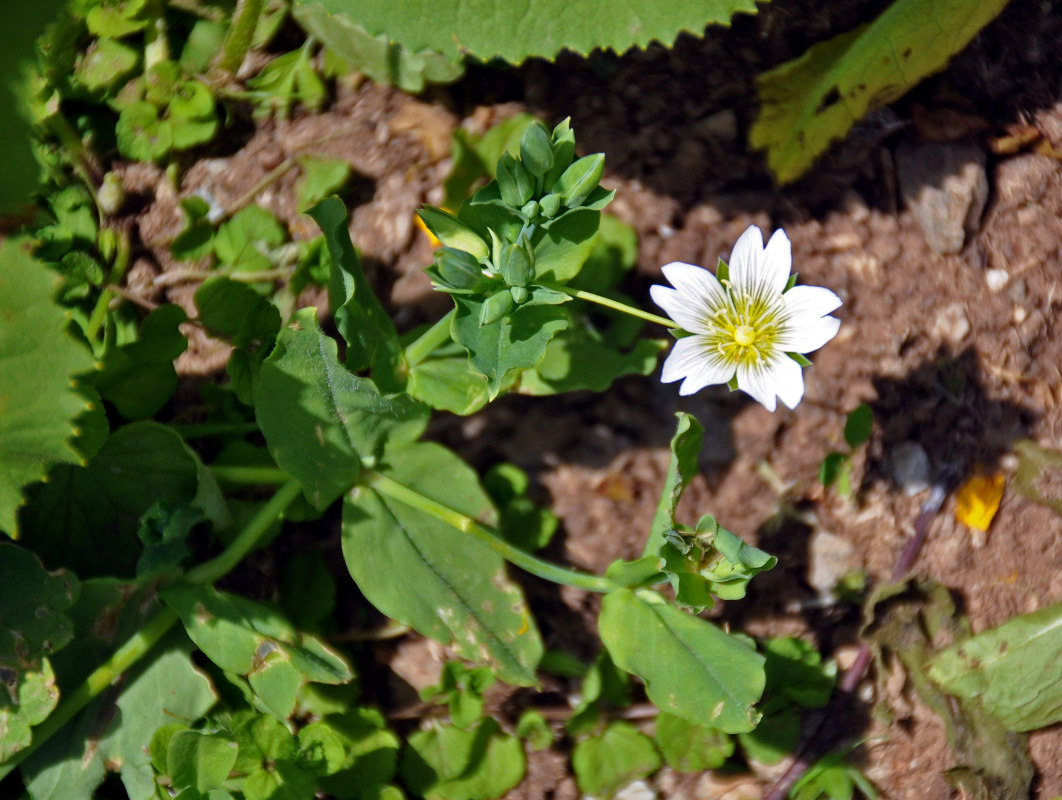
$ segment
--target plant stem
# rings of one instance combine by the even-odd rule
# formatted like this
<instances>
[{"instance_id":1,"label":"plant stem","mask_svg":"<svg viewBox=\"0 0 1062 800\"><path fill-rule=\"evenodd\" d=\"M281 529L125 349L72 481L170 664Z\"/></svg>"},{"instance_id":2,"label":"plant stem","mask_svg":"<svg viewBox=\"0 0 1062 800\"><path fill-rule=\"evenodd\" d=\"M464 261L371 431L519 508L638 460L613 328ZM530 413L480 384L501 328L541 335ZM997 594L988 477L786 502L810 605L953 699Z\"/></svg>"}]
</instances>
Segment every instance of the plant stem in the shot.
<instances>
[{"instance_id":1,"label":"plant stem","mask_svg":"<svg viewBox=\"0 0 1062 800\"><path fill-rule=\"evenodd\" d=\"M404 354L407 365L413 367L421 363L436 349L451 339L450 328L455 312L452 308L449 312L405 348Z\"/></svg>"},{"instance_id":2,"label":"plant stem","mask_svg":"<svg viewBox=\"0 0 1062 800\"><path fill-rule=\"evenodd\" d=\"M168 426L185 439L203 438L222 435L237 434L243 435L252 433L258 430L258 425L252 422L240 423L231 423L176 424ZM268 481L269 484L276 481Z\"/></svg>"},{"instance_id":3,"label":"plant stem","mask_svg":"<svg viewBox=\"0 0 1062 800\"><path fill-rule=\"evenodd\" d=\"M150 620L127 641L106 661L88 676L82 684L64 700L46 720L33 728L31 744L0 766L0 781L76 715L80 711L150 650L169 630L178 619L177 615L168 608L162 607L157 610Z\"/></svg>"},{"instance_id":4,"label":"plant stem","mask_svg":"<svg viewBox=\"0 0 1062 800\"><path fill-rule=\"evenodd\" d=\"M86 338L91 342L95 340L104 322L110 303L114 296L114 292L109 288L103 288L91 315L85 331ZM120 284L129 265L131 253L131 247L128 232L123 231L119 236L116 256L107 283L114 285Z\"/></svg>"},{"instance_id":5,"label":"plant stem","mask_svg":"<svg viewBox=\"0 0 1062 800\"><path fill-rule=\"evenodd\" d=\"M264 0L238 0L231 23L213 67L217 71L234 75L239 69L251 46L258 21L264 7Z\"/></svg>"},{"instance_id":6,"label":"plant stem","mask_svg":"<svg viewBox=\"0 0 1062 800\"><path fill-rule=\"evenodd\" d=\"M211 584L229 572L253 549L266 531L300 493L302 488L296 480L288 480L258 512L227 548L215 558L196 567L186 573L184 579L190 583Z\"/></svg>"},{"instance_id":7,"label":"plant stem","mask_svg":"<svg viewBox=\"0 0 1062 800\"><path fill-rule=\"evenodd\" d=\"M577 289L561 284L541 284L547 288L565 293L573 298L593 303L651 322L670 328L676 329L680 327L673 321L667 318L646 312L640 309L606 297L582 290Z\"/></svg>"},{"instance_id":8,"label":"plant stem","mask_svg":"<svg viewBox=\"0 0 1062 800\"><path fill-rule=\"evenodd\" d=\"M221 483L240 485L277 485L286 483L289 479L287 473L277 467L257 466L228 466L216 465L210 467L212 475Z\"/></svg>"},{"instance_id":9,"label":"plant stem","mask_svg":"<svg viewBox=\"0 0 1062 800\"><path fill-rule=\"evenodd\" d=\"M552 582L571 586L594 592L606 593L620 586L606 577L578 571L544 561L518 548L506 541L493 529L458 511L423 495L416 491L378 472L367 470L363 474L362 481L364 485L385 496L428 514L463 532L471 534L516 566L534 575Z\"/></svg>"}]
</instances>

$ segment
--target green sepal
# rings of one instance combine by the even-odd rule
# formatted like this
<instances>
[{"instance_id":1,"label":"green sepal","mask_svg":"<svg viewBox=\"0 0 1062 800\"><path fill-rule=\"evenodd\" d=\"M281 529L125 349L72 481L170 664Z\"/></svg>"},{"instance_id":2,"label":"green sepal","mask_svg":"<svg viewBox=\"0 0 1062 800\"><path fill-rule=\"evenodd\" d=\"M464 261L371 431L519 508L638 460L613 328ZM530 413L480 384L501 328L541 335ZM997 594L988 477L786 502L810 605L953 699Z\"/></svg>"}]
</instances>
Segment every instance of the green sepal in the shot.
<instances>
[{"instance_id":1,"label":"green sepal","mask_svg":"<svg viewBox=\"0 0 1062 800\"><path fill-rule=\"evenodd\" d=\"M580 206L583 202L598 185L603 174L604 166L604 154L598 153L581 158L571 164L551 187L550 191L559 195L563 204L570 209Z\"/></svg>"},{"instance_id":2,"label":"green sepal","mask_svg":"<svg viewBox=\"0 0 1062 800\"><path fill-rule=\"evenodd\" d=\"M443 245L467 252L479 263L486 261L490 255L488 247L482 236L456 217L444 210L430 205L425 205L417 213L426 226Z\"/></svg>"},{"instance_id":3,"label":"green sepal","mask_svg":"<svg viewBox=\"0 0 1062 800\"><path fill-rule=\"evenodd\" d=\"M553 146L550 134L542 123L536 120L525 128L520 143L520 153L522 163L533 176L540 177L544 175L553 167L555 159Z\"/></svg>"},{"instance_id":4,"label":"green sepal","mask_svg":"<svg viewBox=\"0 0 1062 800\"><path fill-rule=\"evenodd\" d=\"M803 368L811 366L812 362L804 355L796 352L786 352L786 355L792 359Z\"/></svg>"},{"instance_id":5,"label":"green sepal","mask_svg":"<svg viewBox=\"0 0 1062 800\"><path fill-rule=\"evenodd\" d=\"M509 153L503 153L497 164L497 183L502 201L512 208L518 209L532 199L535 189L535 178L521 162L517 160Z\"/></svg>"}]
</instances>

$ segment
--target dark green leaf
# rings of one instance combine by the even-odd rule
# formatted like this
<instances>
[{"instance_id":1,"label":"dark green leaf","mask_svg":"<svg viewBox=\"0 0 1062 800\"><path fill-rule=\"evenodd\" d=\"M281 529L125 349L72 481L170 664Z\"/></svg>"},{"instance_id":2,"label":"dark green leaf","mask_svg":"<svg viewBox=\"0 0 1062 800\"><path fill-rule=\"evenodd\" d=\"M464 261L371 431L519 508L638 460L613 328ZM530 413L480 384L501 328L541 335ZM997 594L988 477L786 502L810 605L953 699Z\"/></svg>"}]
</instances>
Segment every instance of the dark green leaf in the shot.
<instances>
[{"instance_id":1,"label":"dark green leaf","mask_svg":"<svg viewBox=\"0 0 1062 800\"><path fill-rule=\"evenodd\" d=\"M764 716L753 731L739 733L738 738L747 756L758 763L769 765L776 764L795 750L800 741L800 716L793 706L785 706L779 710Z\"/></svg>"},{"instance_id":2,"label":"dark green leaf","mask_svg":"<svg viewBox=\"0 0 1062 800\"><path fill-rule=\"evenodd\" d=\"M844 437L850 448L855 449L866 443L871 436L873 423L873 412L866 403L859 405L848 415L844 430Z\"/></svg>"},{"instance_id":3,"label":"dark green leaf","mask_svg":"<svg viewBox=\"0 0 1062 800\"><path fill-rule=\"evenodd\" d=\"M845 472L850 471L850 461L847 455L835 451L828 454L823 460L820 466L819 475L820 481L824 487L830 487L837 483L841 479Z\"/></svg>"},{"instance_id":4,"label":"dark green leaf","mask_svg":"<svg viewBox=\"0 0 1062 800\"><path fill-rule=\"evenodd\" d=\"M397 735L387 729L385 719L379 711L366 708L352 708L340 714L330 714L325 721L342 742L346 752L346 758L341 768L333 774L321 780L321 788L339 800L374 800L374 790L392 780L396 770L400 741Z\"/></svg>"},{"instance_id":5,"label":"dark green leaf","mask_svg":"<svg viewBox=\"0 0 1062 800\"><path fill-rule=\"evenodd\" d=\"M664 543L664 533L675 528L677 524L675 518L678 503L684 491L698 470L697 461L701 448L704 429L694 417L684 412L677 412L678 423L676 432L670 443L671 451L671 459L661 496L644 552L645 555L655 556Z\"/></svg>"},{"instance_id":6,"label":"dark green leaf","mask_svg":"<svg viewBox=\"0 0 1062 800\"><path fill-rule=\"evenodd\" d=\"M513 464L503 463L493 467L483 476L483 484L500 511L499 529L507 539L528 552L534 552L544 547L549 543L559 524L558 518L547 509L539 508L527 495L529 484L527 475Z\"/></svg>"},{"instance_id":7,"label":"dark green leaf","mask_svg":"<svg viewBox=\"0 0 1062 800\"><path fill-rule=\"evenodd\" d=\"M822 663L821 655L814 646L800 639L785 637L769 640L764 647L766 683L766 694L784 698L806 708L820 708L828 703L832 692L837 668L834 662Z\"/></svg>"},{"instance_id":8,"label":"dark green leaf","mask_svg":"<svg viewBox=\"0 0 1062 800\"><path fill-rule=\"evenodd\" d=\"M451 726L440 725L428 730L415 731L410 737L399 768L404 781L412 792L429 800L488 800L499 797L517 785L524 776L525 758L519 739L502 733L495 719L487 718L470 730L465 731Z\"/></svg>"},{"instance_id":9,"label":"dark green leaf","mask_svg":"<svg viewBox=\"0 0 1062 800\"><path fill-rule=\"evenodd\" d=\"M205 519L201 510L190 504L173 507L164 500L159 500L142 516L137 534L144 546L144 550L137 562L136 573L138 577L175 569L189 555L187 540L192 528Z\"/></svg>"}]
</instances>

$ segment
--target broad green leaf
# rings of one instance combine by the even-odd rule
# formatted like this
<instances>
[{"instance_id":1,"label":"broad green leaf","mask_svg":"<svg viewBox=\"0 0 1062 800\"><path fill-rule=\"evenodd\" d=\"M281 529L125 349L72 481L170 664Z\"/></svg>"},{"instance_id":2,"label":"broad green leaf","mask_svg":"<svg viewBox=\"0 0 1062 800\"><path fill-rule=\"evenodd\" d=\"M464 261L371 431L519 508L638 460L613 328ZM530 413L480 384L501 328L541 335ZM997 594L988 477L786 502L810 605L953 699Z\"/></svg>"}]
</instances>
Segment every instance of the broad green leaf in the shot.
<instances>
[{"instance_id":1,"label":"broad green leaf","mask_svg":"<svg viewBox=\"0 0 1062 800\"><path fill-rule=\"evenodd\" d=\"M759 76L758 87L761 111L749 134L750 146L767 150L767 162L779 183L788 183L801 176L832 141L842 138L854 123L873 110L890 104L927 76L942 70L952 56L962 50L974 35L1001 11L1008 0L896 0L873 22L809 48L804 54Z\"/></svg>"},{"instance_id":2,"label":"broad green leaf","mask_svg":"<svg viewBox=\"0 0 1062 800\"><path fill-rule=\"evenodd\" d=\"M339 800L370 800L374 788L388 783L394 778L401 741L397 735L386 727L386 720L379 711L366 708L351 708L343 713L327 715L325 721L342 742L345 752L345 760L339 769L321 780L321 788Z\"/></svg>"},{"instance_id":3,"label":"broad green leaf","mask_svg":"<svg viewBox=\"0 0 1062 800\"><path fill-rule=\"evenodd\" d=\"M449 83L460 78L464 71L463 65L457 60L428 49L411 52L398 43L390 41L385 34L372 36L348 14L328 10L314 3L296 3L293 9L293 15L299 24L344 60L351 69L361 72L374 81L393 84L404 91L416 94L422 92L428 83Z\"/></svg>"},{"instance_id":4,"label":"broad green leaf","mask_svg":"<svg viewBox=\"0 0 1062 800\"><path fill-rule=\"evenodd\" d=\"M0 243L0 340L0 529L12 536L17 534L16 510L23 502L22 487L44 478L51 465L59 463L76 463L81 460L71 444L76 433L74 420L89 405L73 388L73 375L91 370L93 361L89 352L66 334L68 315L50 300L55 280L28 252L26 240L8 239Z\"/></svg>"},{"instance_id":5,"label":"broad green leaf","mask_svg":"<svg viewBox=\"0 0 1062 800\"><path fill-rule=\"evenodd\" d=\"M659 353L668 346L665 340L639 339L630 350L620 350L609 344L606 337L596 335L584 325L574 325L557 334L549 343L542 361L533 369L527 370L520 375L518 390L520 394L537 395L549 395L584 389L599 392L606 391L615 379L628 375L649 375L657 366Z\"/></svg>"},{"instance_id":6,"label":"broad green leaf","mask_svg":"<svg viewBox=\"0 0 1062 800\"><path fill-rule=\"evenodd\" d=\"M813 645L801 639L790 637L770 639L764 646L766 683L765 695L781 697L806 708L820 708L828 703L832 692L837 669L836 663L830 660L824 664L820 653Z\"/></svg>"},{"instance_id":7,"label":"broad green leaf","mask_svg":"<svg viewBox=\"0 0 1062 800\"><path fill-rule=\"evenodd\" d=\"M221 734L213 734L190 730L177 731L170 739L167 754L167 771L177 789L190 787L201 793L217 788L226 780L237 759L237 743Z\"/></svg>"},{"instance_id":8,"label":"broad green leaf","mask_svg":"<svg viewBox=\"0 0 1062 800\"><path fill-rule=\"evenodd\" d=\"M494 677L489 668L483 667L470 668L457 661L450 661L444 664L439 685L424 688L420 692L421 699L425 701L443 702L448 703L451 721L456 727L464 729L469 728L481 718L484 704L484 693L494 684Z\"/></svg>"},{"instance_id":9,"label":"broad green leaf","mask_svg":"<svg viewBox=\"0 0 1062 800\"><path fill-rule=\"evenodd\" d=\"M525 304L493 323L480 325L482 301L455 296L456 313L452 325L452 337L469 351L469 363L488 379L488 393L492 399L498 396L506 379L516 370L534 367L541 361L552 338L567 327L568 319L564 310L554 305L542 304ZM532 298L542 290L536 288L532 290Z\"/></svg>"},{"instance_id":10,"label":"broad green leaf","mask_svg":"<svg viewBox=\"0 0 1062 800\"><path fill-rule=\"evenodd\" d=\"M399 769L405 783L416 796L434 800L489 800L500 797L520 782L525 772L525 756L519 740L502 732L494 718L486 718L469 731L446 725L438 725L430 729L417 731L410 736Z\"/></svg>"},{"instance_id":11,"label":"broad green leaf","mask_svg":"<svg viewBox=\"0 0 1062 800\"><path fill-rule=\"evenodd\" d=\"M755 730L738 734L738 738L747 757L762 764L775 765L794 751L800 742L800 716L795 707L786 705L780 708L765 714L756 726Z\"/></svg>"},{"instance_id":12,"label":"broad green leaf","mask_svg":"<svg viewBox=\"0 0 1062 800\"><path fill-rule=\"evenodd\" d=\"M86 52L78 61L73 74L73 80L92 93L109 93L122 85L138 65L140 56L136 49L114 39L102 38L97 41L92 49Z\"/></svg>"},{"instance_id":13,"label":"broad green leaf","mask_svg":"<svg viewBox=\"0 0 1062 800\"><path fill-rule=\"evenodd\" d=\"M500 518L498 527L504 537L526 551L534 552L543 548L549 543L559 524L558 518L548 509L538 507L527 494L530 484L527 474L513 464L503 463L494 466L483 476L483 484L499 510Z\"/></svg>"},{"instance_id":14,"label":"broad green leaf","mask_svg":"<svg viewBox=\"0 0 1062 800\"><path fill-rule=\"evenodd\" d=\"M341 656L316 638L298 631L277 612L245 598L220 592L210 587L185 584L176 584L160 592L160 598L179 615L189 636L210 660L226 671L247 677L252 688L269 709L280 718L286 718L294 707L298 690L303 683L310 681L331 684L344 683L354 678L350 668Z\"/></svg>"},{"instance_id":15,"label":"broad green leaf","mask_svg":"<svg viewBox=\"0 0 1062 800\"><path fill-rule=\"evenodd\" d=\"M579 789L586 795L607 797L628 783L648 776L661 766L661 760L652 740L627 722L618 721L610 724L601 735L585 739L576 745L572 754L572 765Z\"/></svg>"},{"instance_id":16,"label":"broad green leaf","mask_svg":"<svg viewBox=\"0 0 1062 800\"><path fill-rule=\"evenodd\" d=\"M347 343L346 365L352 370L370 369L377 384L383 391L396 391L402 388L397 372L402 356L396 331L389 315L383 308L364 275L357 253L352 244L347 226L347 211L341 200L332 196L307 211L321 228L332 260L332 270L329 282L329 301L339 332Z\"/></svg>"},{"instance_id":17,"label":"broad green leaf","mask_svg":"<svg viewBox=\"0 0 1062 800\"><path fill-rule=\"evenodd\" d=\"M444 210L426 204L417 214L434 236L446 247L467 252L478 262L483 262L490 254L487 242L477 233L468 227L456 217Z\"/></svg>"},{"instance_id":18,"label":"broad green leaf","mask_svg":"<svg viewBox=\"0 0 1062 800\"><path fill-rule=\"evenodd\" d=\"M871 436L873 425L873 412L867 404L863 403L856 407L847 417L844 432L846 443L854 450L867 442Z\"/></svg>"},{"instance_id":19,"label":"broad green leaf","mask_svg":"<svg viewBox=\"0 0 1062 800\"><path fill-rule=\"evenodd\" d=\"M489 402L488 382L486 377L472 368L466 353L462 349L459 355L433 357L414 366L410 371L406 391L415 398L435 409L444 410L462 416L467 416L479 410Z\"/></svg>"},{"instance_id":20,"label":"broad green leaf","mask_svg":"<svg viewBox=\"0 0 1062 800\"><path fill-rule=\"evenodd\" d=\"M536 684L535 669L542 653L542 643L520 590L507 576L503 559L482 542L431 515L360 486L345 498L343 513L343 551L349 571L368 600L388 616L412 626L423 635L452 646L460 657L492 666L501 680L524 687ZM493 523L496 514L474 471L451 452L434 443L419 443L390 453L388 476L423 495L473 518Z\"/></svg>"},{"instance_id":21,"label":"broad green leaf","mask_svg":"<svg viewBox=\"0 0 1062 800\"><path fill-rule=\"evenodd\" d=\"M299 628L319 629L324 624L334 610L336 601L336 583L320 551L314 550L306 553L298 553L287 559L280 577L279 597L285 612Z\"/></svg>"},{"instance_id":22,"label":"broad green leaf","mask_svg":"<svg viewBox=\"0 0 1062 800\"><path fill-rule=\"evenodd\" d=\"M554 742L554 735L545 718L536 711L529 710L522 713L516 725L516 735L525 741L533 751L541 751L551 746Z\"/></svg>"},{"instance_id":23,"label":"broad green leaf","mask_svg":"<svg viewBox=\"0 0 1062 800\"><path fill-rule=\"evenodd\" d=\"M54 710L59 701L59 691L50 661L43 656L33 671L26 671L18 677L17 685L7 687L7 691L0 692L0 764L9 759L30 745L33 736L31 728L43 722ZM6 682L6 667L0 667Z\"/></svg>"},{"instance_id":24,"label":"broad green leaf","mask_svg":"<svg viewBox=\"0 0 1062 800\"><path fill-rule=\"evenodd\" d=\"M677 412L678 423L676 432L671 441L671 459L661 496L644 552L645 555L656 555L664 543L664 533L676 527L675 515L679 501L689 483L698 471L698 458L701 448L704 429L693 416L685 412Z\"/></svg>"},{"instance_id":25,"label":"broad green leaf","mask_svg":"<svg viewBox=\"0 0 1062 800\"><path fill-rule=\"evenodd\" d=\"M535 250L535 272L537 280L566 283L577 275L593 250L600 222L601 212L594 210L582 208L563 215L542 229L542 233L534 238Z\"/></svg>"},{"instance_id":26,"label":"broad green leaf","mask_svg":"<svg viewBox=\"0 0 1062 800\"><path fill-rule=\"evenodd\" d=\"M297 311L289 325L279 334L274 351L263 364L255 407L257 419L276 464L301 482L306 496L318 508L326 507L353 485L361 472L362 458L380 458L386 444L395 445L417 439L427 423L428 409L406 394L381 395L371 380L355 376L339 362L336 342L324 334L318 326L315 307Z\"/></svg>"},{"instance_id":27,"label":"broad green leaf","mask_svg":"<svg viewBox=\"0 0 1062 800\"><path fill-rule=\"evenodd\" d=\"M136 422L117 429L85 467L60 466L53 470L47 483L34 486L29 494L29 502L20 517L24 541L48 564L74 566L82 577L106 575L132 576L141 549L137 534L140 517L161 499L175 507L192 502L197 496L199 461L174 430L153 422Z\"/></svg>"},{"instance_id":28,"label":"broad green leaf","mask_svg":"<svg viewBox=\"0 0 1062 800\"><path fill-rule=\"evenodd\" d=\"M272 213L258 205L251 205L242 209L221 225L213 239L214 250L220 262L240 271L255 271L271 269L274 264L267 254L271 249L278 247L287 240L287 230Z\"/></svg>"},{"instance_id":29,"label":"broad green leaf","mask_svg":"<svg viewBox=\"0 0 1062 800\"><path fill-rule=\"evenodd\" d=\"M177 722L189 725L208 711L217 700L211 683L193 664L189 655L190 647L183 636L168 638L153 658L128 674L120 695L106 693L89 705L82 714L49 740L22 765L28 795L34 800L91 800L95 789L104 779L106 767L119 770L129 800L154 800L156 787L147 745L159 727Z\"/></svg>"},{"instance_id":30,"label":"broad green leaf","mask_svg":"<svg viewBox=\"0 0 1062 800\"><path fill-rule=\"evenodd\" d=\"M92 384L103 399L113 404L122 416L131 420L151 418L167 403L177 387L178 379L173 362L187 348L187 341L178 326L188 318L180 306L171 304L158 307L146 317L140 327L137 341L111 348L104 356L102 370L92 378Z\"/></svg>"},{"instance_id":31,"label":"broad green leaf","mask_svg":"<svg viewBox=\"0 0 1062 800\"><path fill-rule=\"evenodd\" d=\"M932 657L929 666L929 676L947 692L967 699L979 701L984 708L998 718L1012 731L1029 731L1062 721L1062 602L1040 610L1014 617L1003 624L950 647Z\"/></svg>"},{"instance_id":32,"label":"broad green leaf","mask_svg":"<svg viewBox=\"0 0 1062 800\"><path fill-rule=\"evenodd\" d=\"M126 158L137 161L160 161L173 147L173 130L168 120L162 119L156 106L148 102L140 100L132 103L122 109L117 122L115 131L118 150Z\"/></svg>"},{"instance_id":33,"label":"broad green leaf","mask_svg":"<svg viewBox=\"0 0 1062 800\"><path fill-rule=\"evenodd\" d=\"M734 753L734 743L731 737L712 727L696 724L673 714L662 712L656 718L656 743L668 764L674 769L684 772L696 772L718 768Z\"/></svg>"},{"instance_id":34,"label":"broad green leaf","mask_svg":"<svg viewBox=\"0 0 1062 800\"><path fill-rule=\"evenodd\" d=\"M659 708L699 724L709 724L727 734L753 730L759 717L753 706L764 690L764 658L743 641L725 633L709 622L669 606L655 592L620 589L605 595L599 622L601 637L616 665L644 679L648 696Z\"/></svg>"},{"instance_id":35,"label":"broad green leaf","mask_svg":"<svg viewBox=\"0 0 1062 800\"><path fill-rule=\"evenodd\" d=\"M557 0L532 0L523 7L518 19L514 19L512 8L505 3L449 2L440 4L414 0L297 0L296 6L317 6L331 13L344 13L372 34L385 33L411 51L433 48L455 60L467 53L486 61L496 56L517 64L532 56L552 58L565 48L584 55L596 48L607 48L622 52L633 47L645 47L655 40L670 45L681 31L691 31L699 35L708 24L728 24L735 12L756 13L756 4L750 0L692 0L684 3L662 4L644 0L598 0L592 3L574 3Z\"/></svg>"}]
</instances>

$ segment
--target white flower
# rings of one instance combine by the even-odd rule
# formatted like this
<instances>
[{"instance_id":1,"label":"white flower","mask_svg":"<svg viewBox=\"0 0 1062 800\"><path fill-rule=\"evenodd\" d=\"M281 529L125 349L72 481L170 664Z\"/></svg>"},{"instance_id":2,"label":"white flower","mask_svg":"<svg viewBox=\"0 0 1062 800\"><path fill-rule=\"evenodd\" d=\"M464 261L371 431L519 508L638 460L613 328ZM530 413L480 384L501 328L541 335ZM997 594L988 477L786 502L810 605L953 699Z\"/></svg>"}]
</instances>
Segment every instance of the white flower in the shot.
<instances>
[{"instance_id":1,"label":"white flower","mask_svg":"<svg viewBox=\"0 0 1062 800\"><path fill-rule=\"evenodd\" d=\"M776 395L788 408L795 408L805 393L801 364L788 354L805 354L820 348L836 335L841 321L828 315L842 304L838 296L826 288L797 285L786 291L791 269L791 243L784 232L777 229L764 249L761 231L753 225L742 234L733 249L727 275L720 280L707 269L677 261L661 268L672 287L652 285L651 298L683 329L692 335L677 340L663 367L662 382L683 381L679 394L690 395L709 385L729 383L736 377L736 385L772 412L776 407Z\"/></svg>"}]
</instances>

